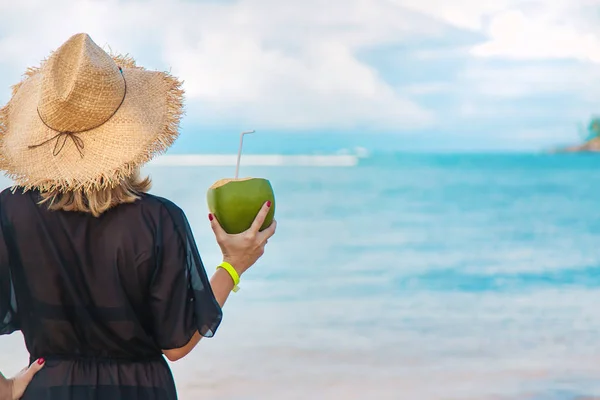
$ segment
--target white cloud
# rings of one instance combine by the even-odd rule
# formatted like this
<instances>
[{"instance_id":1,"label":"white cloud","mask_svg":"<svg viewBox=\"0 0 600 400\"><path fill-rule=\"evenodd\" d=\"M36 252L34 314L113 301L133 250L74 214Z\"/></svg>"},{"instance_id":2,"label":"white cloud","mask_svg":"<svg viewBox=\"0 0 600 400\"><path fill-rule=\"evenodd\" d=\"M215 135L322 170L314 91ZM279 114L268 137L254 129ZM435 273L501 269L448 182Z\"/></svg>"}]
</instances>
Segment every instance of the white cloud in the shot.
<instances>
[{"instance_id":1,"label":"white cloud","mask_svg":"<svg viewBox=\"0 0 600 400\"><path fill-rule=\"evenodd\" d=\"M446 93L450 91L455 89L455 85L447 82L439 82L431 81L433 82L421 83L417 83L405 85L400 88L403 93L407 93L413 95L428 95L440 93Z\"/></svg>"},{"instance_id":2,"label":"white cloud","mask_svg":"<svg viewBox=\"0 0 600 400\"><path fill-rule=\"evenodd\" d=\"M519 9L510 9L497 13L491 18L487 31L489 40L472 48L472 54L481 57L499 57L513 59L572 59L596 63L600 63L600 39L597 34L597 28L588 26L582 22L586 19L584 11L559 1L550 1L539 7ZM600 1L595 1L596 6L600 6ZM582 6L583 2L577 5Z\"/></svg>"},{"instance_id":3,"label":"white cloud","mask_svg":"<svg viewBox=\"0 0 600 400\"><path fill-rule=\"evenodd\" d=\"M458 28L474 31L479 31L483 29L485 20L488 16L506 9L511 5L519 3L519 0L456 0L452 1L442 0L393 0L394 3L418 12Z\"/></svg>"},{"instance_id":4,"label":"white cloud","mask_svg":"<svg viewBox=\"0 0 600 400\"><path fill-rule=\"evenodd\" d=\"M600 108L600 72L597 66L600 61L600 39L597 28L598 19L595 12L600 4L600 0L551 0L517 1L498 2L498 7L480 11L480 26L474 30L485 36L484 40L467 50L464 67L457 77L457 95L459 115L473 121L480 121L506 118L523 121L523 131L532 132L534 128L526 126L528 119L559 114L567 127L587 118ZM508 103L509 99L528 98L532 96L565 97L564 107L556 108L545 103L532 101L526 106ZM549 141L557 136L550 133L553 127L544 130Z\"/></svg>"},{"instance_id":5,"label":"white cloud","mask_svg":"<svg viewBox=\"0 0 600 400\"><path fill-rule=\"evenodd\" d=\"M335 35L323 33L318 40L300 36L287 42L292 51L284 47L260 46L266 41L249 28L247 33L215 30L205 33L199 32L192 43L186 42L182 32L173 32L165 48L165 56L173 62L175 74L187 77L187 90L191 97L202 101L202 106L211 111L223 112L235 105L236 114L248 121L265 126L291 128L295 127L308 128L330 127L351 128L358 123L378 128L405 124L414 125L430 118L429 114L407 99L400 96L379 77L376 70L358 60L354 54L352 40L345 41Z\"/></svg>"},{"instance_id":6,"label":"white cloud","mask_svg":"<svg viewBox=\"0 0 600 400\"><path fill-rule=\"evenodd\" d=\"M458 115L467 119L482 115L493 119L494 106L478 103L478 96L516 98L535 93L559 94L577 91L594 103L598 92L593 84L598 74L585 65L564 69L540 64L500 68L471 61L482 58L521 59L567 59L600 62L600 47L593 22L586 14L586 8L600 4L600 0L578 0L575 8L571 0L455 0L329 0L279 1L275 0L207 1L171 0L23 0L19 2L0 1L0 101L9 96L8 85L17 81L25 66L34 65L71 35L82 31L90 33L99 45L109 44L115 51L128 52L137 58L139 63L153 69L170 69L184 80L188 96L187 121L210 125L224 124L261 129L351 129L396 130L434 124L436 115L416 103L411 96L451 93L455 98ZM414 83L402 81L393 87L384 80L378 70L358 56L362 51L433 37L453 44L450 27L483 36L483 41L475 46L434 49L423 46L415 51L421 62L439 63L445 57L464 61L464 68L453 81L433 75L429 81Z\"/></svg>"},{"instance_id":7,"label":"white cloud","mask_svg":"<svg viewBox=\"0 0 600 400\"><path fill-rule=\"evenodd\" d=\"M485 34L488 38L484 43L471 47L471 54L480 57L499 57L513 59L575 59L600 63L600 41L597 28L597 10L600 5L600 0L480 0L458 0L450 2L443 0L393 0L398 4L419 12L458 28Z\"/></svg>"},{"instance_id":8,"label":"white cloud","mask_svg":"<svg viewBox=\"0 0 600 400\"><path fill-rule=\"evenodd\" d=\"M316 0L297 2L291 7L288 2L249 0L237 2L192 2L180 0L158 0L123 2L112 0L98 1L27 0L9 5L5 1L0 7L0 24L4 33L0 38L0 68L10 71L6 76L16 79L17 73L27 65L35 64L72 34L85 30L100 46L107 43L117 51L126 51L137 57L141 64L156 68L168 68L184 79L189 101L188 119L200 121L237 121L268 128L354 128L361 125L376 128L417 126L432 121L433 115L395 91L381 78L376 70L356 57L357 52L366 46L397 42L409 36L428 33L429 25L434 32L437 26L410 15L403 9L381 0L358 0L338 1Z\"/></svg>"}]
</instances>

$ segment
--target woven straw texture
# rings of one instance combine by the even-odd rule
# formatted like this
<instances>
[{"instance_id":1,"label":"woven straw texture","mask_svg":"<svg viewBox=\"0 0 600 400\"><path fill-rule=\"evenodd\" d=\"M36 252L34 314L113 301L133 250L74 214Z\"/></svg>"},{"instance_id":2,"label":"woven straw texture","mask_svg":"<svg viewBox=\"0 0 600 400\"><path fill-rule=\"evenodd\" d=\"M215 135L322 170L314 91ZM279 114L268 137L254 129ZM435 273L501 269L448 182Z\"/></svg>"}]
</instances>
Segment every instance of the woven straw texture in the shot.
<instances>
[{"instance_id":1,"label":"woven straw texture","mask_svg":"<svg viewBox=\"0 0 600 400\"><path fill-rule=\"evenodd\" d=\"M167 150L178 137L179 123L183 113L183 96L182 83L168 73L149 71L137 66L134 60L125 56L111 56L95 44L86 33L73 36L37 68L30 68L22 81L13 87L13 95L7 105L0 110L0 168L19 186L29 189L35 188L45 191L57 189L61 191L79 190L88 191L113 187L155 156ZM67 135L60 132L74 132Z\"/></svg>"}]
</instances>

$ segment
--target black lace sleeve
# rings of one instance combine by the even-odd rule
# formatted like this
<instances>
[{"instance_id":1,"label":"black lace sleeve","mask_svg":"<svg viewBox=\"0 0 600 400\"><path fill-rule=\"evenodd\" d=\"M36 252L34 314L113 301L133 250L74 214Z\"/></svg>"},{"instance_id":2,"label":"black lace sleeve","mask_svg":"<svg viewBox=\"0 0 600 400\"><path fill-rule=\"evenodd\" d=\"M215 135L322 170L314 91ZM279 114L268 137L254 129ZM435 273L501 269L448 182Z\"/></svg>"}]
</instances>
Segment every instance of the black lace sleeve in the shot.
<instances>
[{"instance_id":1,"label":"black lace sleeve","mask_svg":"<svg viewBox=\"0 0 600 400\"><path fill-rule=\"evenodd\" d=\"M4 228L1 222L0 223L0 335L9 334L19 330L17 314L17 308L13 283L11 275L8 250L3 232ZM0 221L4 220L0 218Z\"/></svg>"},{"instance_id":2,"label":"black lace sleeve","mask_svg":"<svg viewBox=\"0 0 600 400\"><path fill-rule=\"evenodd\" d=\"M215 298L209 280L198 251L189 223L183 211L170 202L163 205L156 241L157 264L150 288L151 307L153 311L155 339L163 350L178 348L185 346L197 330L204 337L213 337L222 319L222 310Z\"/></svg>"}]
</instances>

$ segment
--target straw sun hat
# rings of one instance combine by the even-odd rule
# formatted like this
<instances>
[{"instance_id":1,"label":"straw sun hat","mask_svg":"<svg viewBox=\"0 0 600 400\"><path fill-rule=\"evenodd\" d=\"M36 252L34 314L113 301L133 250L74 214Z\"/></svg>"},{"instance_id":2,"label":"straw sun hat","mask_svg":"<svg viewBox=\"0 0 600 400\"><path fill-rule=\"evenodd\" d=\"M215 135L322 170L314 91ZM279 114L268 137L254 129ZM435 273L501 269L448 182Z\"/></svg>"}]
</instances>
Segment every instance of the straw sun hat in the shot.
<instances>
[{"instance_id":1,"label":"straw sun hat","mask_svg":"<svg viewBox=\"0 0 600 400\"><path fill-rule=\"evenodd\" d=\"M132 58L120 56L111 56L94 43L88 35L81 33L73 36L58 49L38 68L31 68L26 72L24 80L13 87L13 95L7 105L0 109L0 168L19 186L30 189L70 191L75 190L97 190L113 187L154 156L167 150L177 137L179 124L183 110L183 92L180 81L166 73L149 71L137 66Z\"/></svg>"}]
</instances>

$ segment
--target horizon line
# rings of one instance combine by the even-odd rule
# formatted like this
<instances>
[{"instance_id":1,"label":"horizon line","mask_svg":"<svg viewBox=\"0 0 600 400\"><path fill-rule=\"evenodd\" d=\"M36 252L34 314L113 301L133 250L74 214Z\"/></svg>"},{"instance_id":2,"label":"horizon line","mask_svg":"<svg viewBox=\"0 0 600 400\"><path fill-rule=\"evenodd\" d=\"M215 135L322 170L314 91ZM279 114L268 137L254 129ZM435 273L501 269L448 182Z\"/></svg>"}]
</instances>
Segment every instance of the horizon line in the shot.
<instances>
[{"instance_id":1,"label":"horizon line","mask_svg":"<svg viewBox=\"0 0 600 400\"><path fill-rule=\"evenodd\" d=\"M241 165L248 166L305 166L328 167L353 167L359 164L359 156L349 154L327 155L294 155L272 154L247 154L242 156ZM235 166L237 163L237 154L166 154L158 157L150 162L149 165L164 166Z\"/></svg>"}]
</instances>

